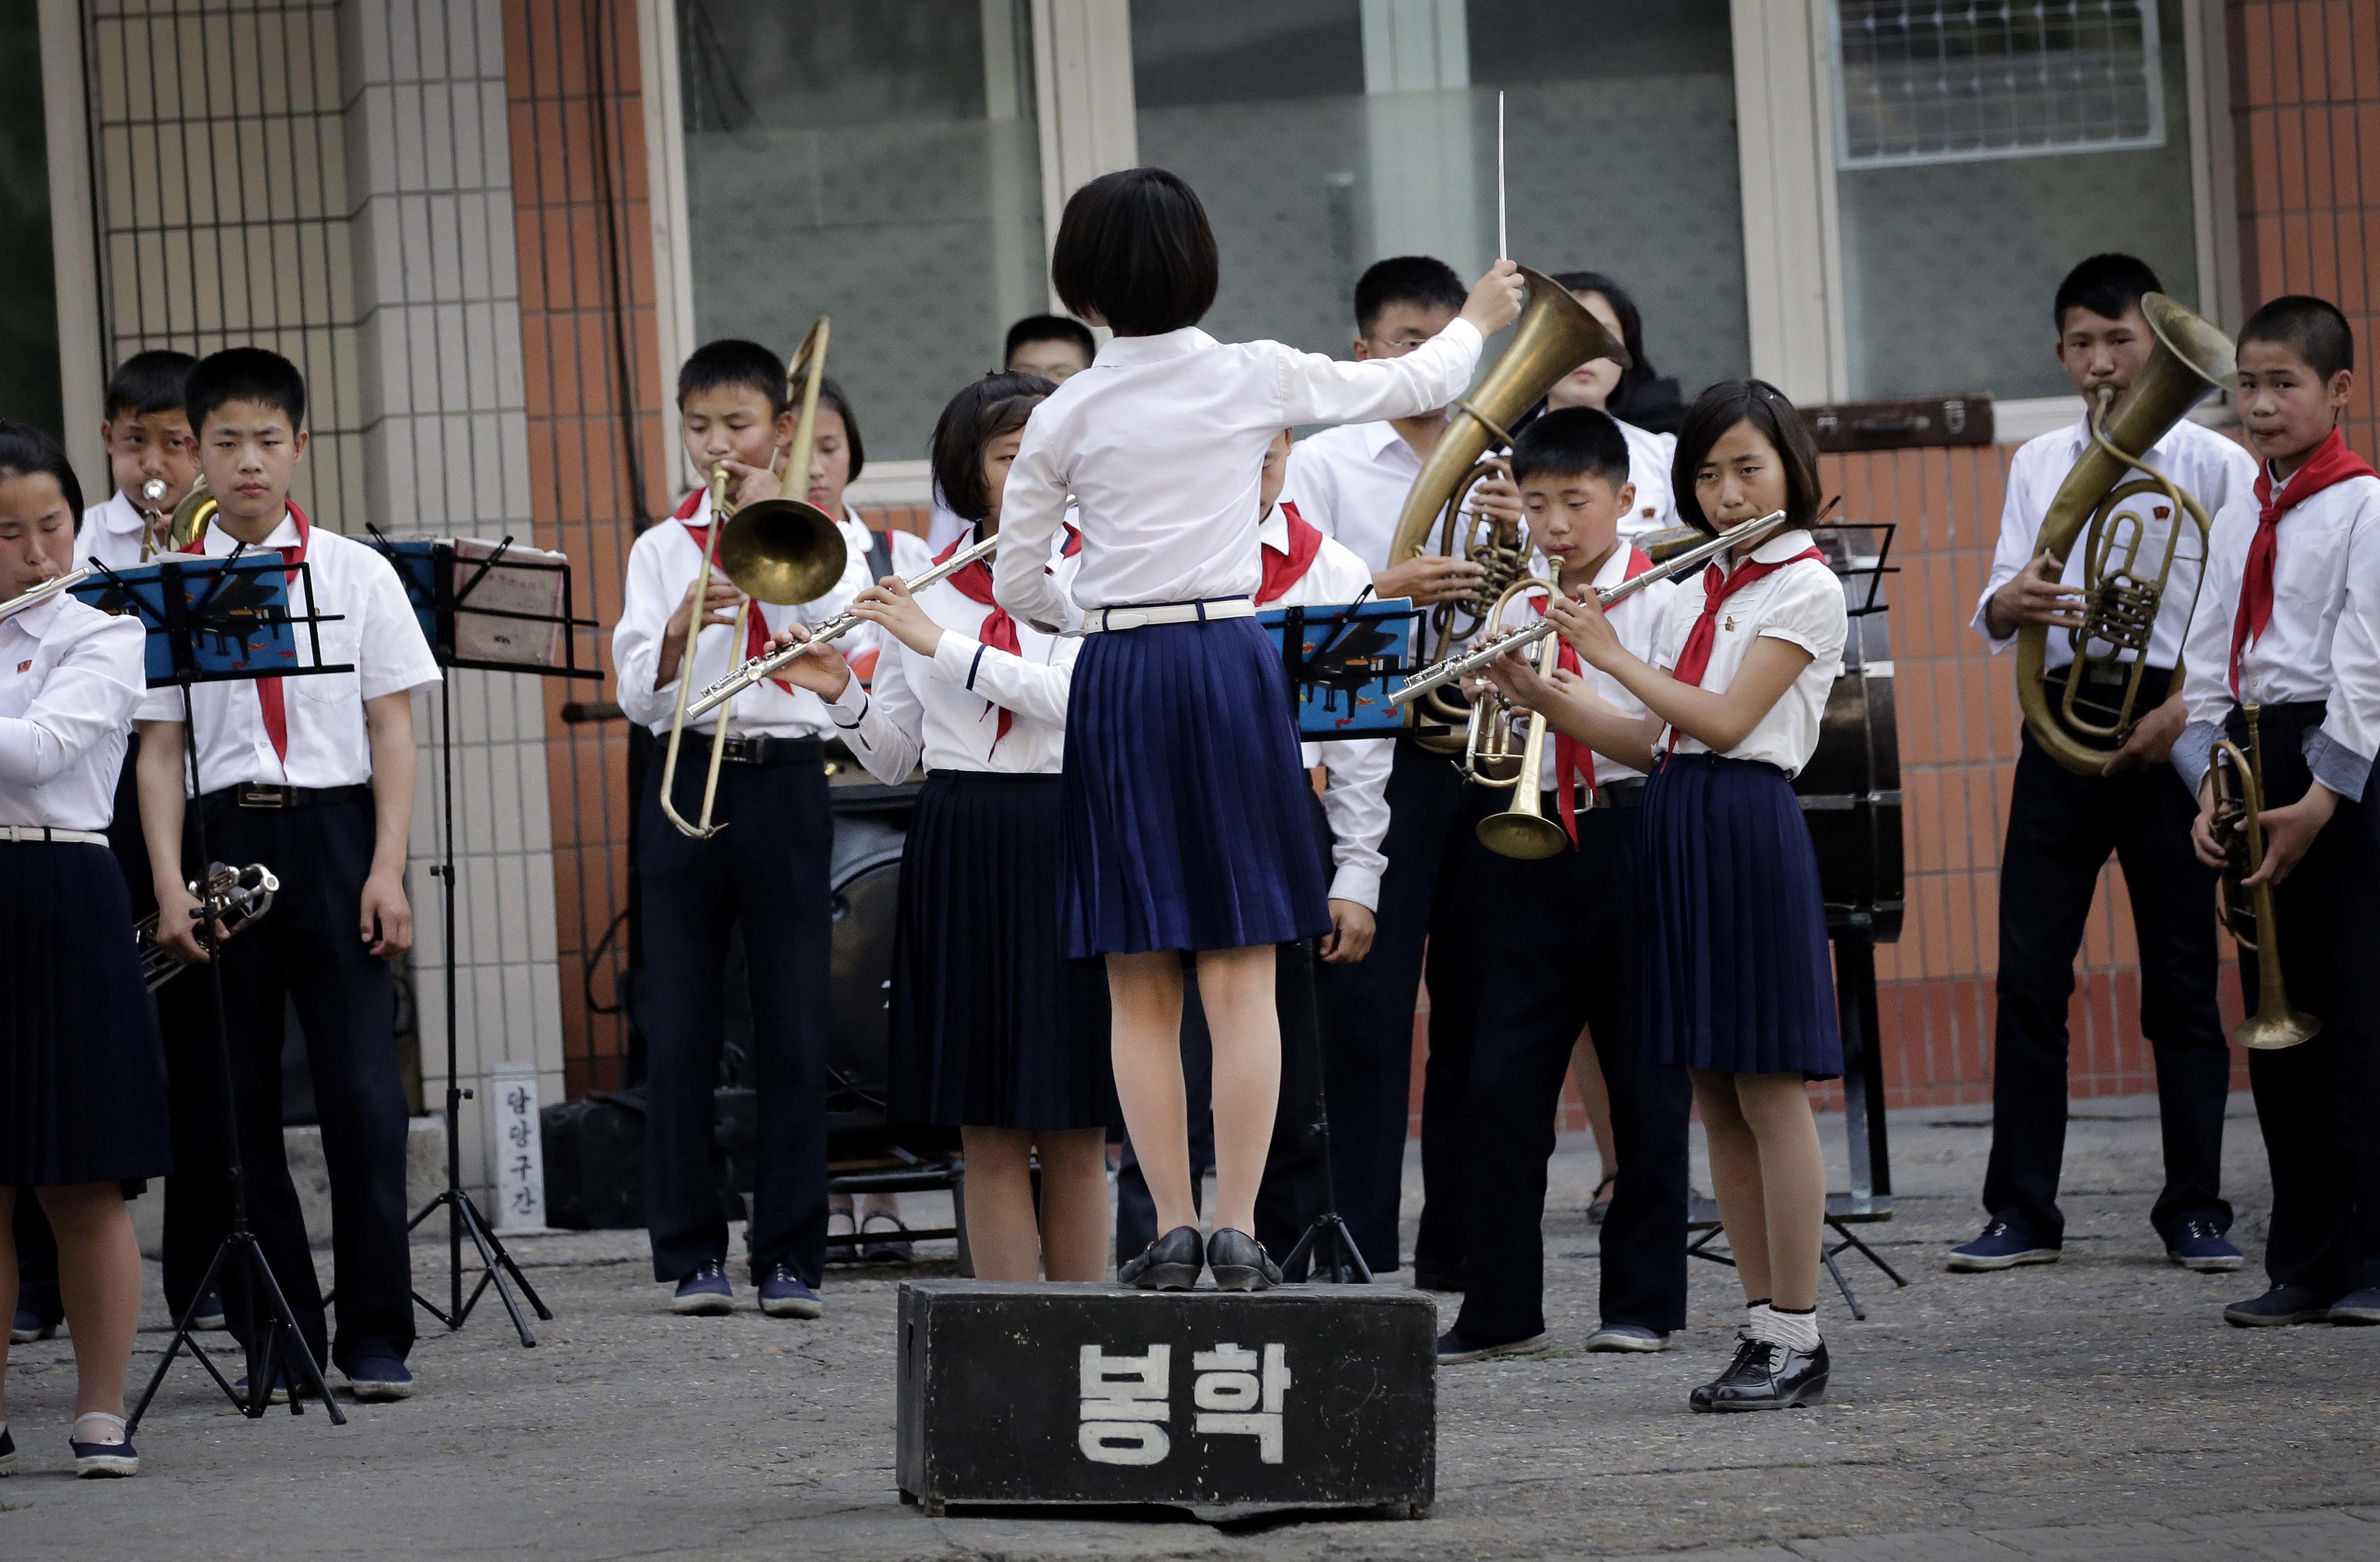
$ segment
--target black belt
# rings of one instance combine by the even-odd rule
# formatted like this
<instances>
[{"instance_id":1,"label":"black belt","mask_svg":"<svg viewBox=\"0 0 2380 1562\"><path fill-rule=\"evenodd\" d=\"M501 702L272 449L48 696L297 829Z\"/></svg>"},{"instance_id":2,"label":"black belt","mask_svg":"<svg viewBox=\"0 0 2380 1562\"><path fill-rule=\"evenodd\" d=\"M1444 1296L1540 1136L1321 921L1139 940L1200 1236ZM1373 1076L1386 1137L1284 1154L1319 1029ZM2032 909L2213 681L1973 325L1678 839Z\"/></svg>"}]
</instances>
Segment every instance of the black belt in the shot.
<instances>
[{"instance_id":1,"label":"black belt","mask_svg":"<svg viewBox=\"0 0 2380 1562\"><path fill-rule=\"evenodd\" d=\"M2316 700L2262 704L2258 712L2259 735L2268 735L2276 729L2297 735L2319 726L2326 720L2326 701ZM2236 741L2245 742L2247 727L2244 710L2235 707L2225 721L2227 735Z\"/></svg>"},{"instance_id":2,"label":"black belt","mask_svg":"<svg viewBox=\"0 0 2380 1562\"><path fill-rule=\"evenodd\" d=\"M824 740L815 737L795 738L763 735L731 735L725 741L722 758L727 763L760 766L806 763L818 765L823 762L825 748Z\"/></svg>"},{"instance_id":3,"label":"black belt","mask_svg":"<svg viewBox=\"0 0 2380 1562\"><path fill-rule=\"evenodd\" d=\"M1599 785L1600 806L1624 810L1641 808L1647 778L1632 776ZM1558 788L1541 789L1542 805L1548 817L1558 817L1560 792Z\"/></svg>"},{"instance_id":4,"label":"black belt","mask_svg":"<svg viewBox=\"0 0 2380 1562\"><path fill-rule=\"evenodd\" d=\"M235 806L245 809L272 810L327 806L370 800L373 795L370 784L325 788L306 788L275 784L242 783L202 795L200 802L212 806Z\"/></svg>"}]
</instances>

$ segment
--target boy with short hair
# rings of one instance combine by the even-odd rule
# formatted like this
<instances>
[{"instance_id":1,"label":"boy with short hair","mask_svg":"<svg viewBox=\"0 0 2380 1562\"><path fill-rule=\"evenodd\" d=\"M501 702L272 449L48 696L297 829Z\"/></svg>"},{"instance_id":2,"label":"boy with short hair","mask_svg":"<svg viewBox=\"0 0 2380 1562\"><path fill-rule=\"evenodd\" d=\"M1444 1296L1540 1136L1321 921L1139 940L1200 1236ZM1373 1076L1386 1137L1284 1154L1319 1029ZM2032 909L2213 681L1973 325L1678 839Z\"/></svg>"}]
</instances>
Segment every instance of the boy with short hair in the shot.
<instances>
[{"instance_id":1,"label":"boy with short hair","mask_svg":"<svg viewBox=\"0 0 2380 1562\"><path fill-rule=\"evenodd\" d=\"M2067 1120L2069 1010L2074 966L2101 869L2112 853L2124 873L2141 955L2141 1026L2155 1053L2167 1182L2149 1216L2172 1262L2201 1272L2237 1269L2242 1259L2227 1236L2232 1211L2219 1194L2220 1151L2231 1060L2218 1009L2211 875L2184 847L2193 803L2163 764L2184 722L2179 695L2159 704L2182 652L2198 566L2177 558L2154 626L2138 726L2098 775L2070 773L2023 732L2012 789L2000 879L1993 1135L1983 1194L1988 1224L1947 1259L1951 1272L1981 1272L2057 1261L2064 1225L2057 1202ZM2060 563L2034 556L2044 517L2060 484L2092 442L2088 420L2026 443L2011 461L1998 550L1973 622L1998 655L2030 624L2046 625L2053 709L2075 662L2068 630L2081 624L2083 547ZM2139 302L2159 282L2139 259L2114 253L2091 256L2069 273L2054 299L2058 360L2077 391L2095 406L2100 389L2127 390L2156 346ZM2235 442L2186 418L2174 425L2145 456L2213 514L2248 490L2255 463ZM2139 499L2131 511L2153 525L2159 507Z\"/></svg>"},{"instance_id":2,"label":"boy with short hair","mask_svg":"<svg viewBox=\"0 0 2380 1562\"><path fill-rule=\"evenodd\" d=\"M285 1009L294 1005L307 1048L331 1185L339 1322L326 1358L344 1371L359 1400L404 1398L414 1385L404 1361L414 1337L405 1183L407 1108L396 1057L395 982L387 960L411 946L414 927L403 881L417 774L411 693L441 677L398 576L379 551L313 524L287 494L307 443L305 383L293 363L262 348L216 352L190 370L187 405L203 473L220 506L206 535L186 550L212 557L275 550L293 567L292 612L307 609L298 580L310 579L312 609L327 620L296 636L303 660L318 631L323 665L352 665L349 671L192 686L198 790L192 802L181 689L152 689L140 709L139 796L164 946L186 961L200 960L186 880L202 865L184 855L187 810L203 812L210 854L224 862L265 864L283 885L273 913L223 946L225 1023L251 1222L310 1348L324 1361L324 1313L307 1233L283 1149L280 1079ZM233 1329L253 1349L238 1293L244 1274L230 1275ZM182 1165L176 1198L205 1197L206 1182ZM215 1056L211 1014L188 1044ZM214 1237L229 1218L219 1204Z\"/></svg>"},{"instance_id":3,"label":"boy with short hair","mask_svg":"<svg viewBox=\"0 0 2380 1562\"><path fill-rule=\"evenodd\" d=\"M132 356L117 368L106 385L102 437L108 453L115 490L109 499L86 510L76 540L75 561L78 566L95 560L118 569L135 567L166 549L165 524L196 482L199 470L195 440L184 406L188 376L198 360L188 353L154 348Z\"/></svg>"},{"instance_id":4,"label":"boy with short hair","mask_svg":"<svg viewBox=\"0 0 2380 1562\"><path fill-rule=\"evenodd\" d=\"M2185 693L2189 725L2174 747L2173 764L2199 799L2191 843L2209 869L2223 865L2227 843L2216 837L2210 756L2219 736L2249 750L2249 713L2253 712L2262 752L2264 862L2248 885L2269 885L2289 1007L2320 1022L2317 1034L2292 1047L2248 1052L2250 1077L2272 1175L2274 1203L2265 1256L2269 1290L2224 1310L2233 1325L2380 1324L2380 985L2373 962L2380 939L2380 799L2369 784L2380 739L2380 477L2346 445L2337 423L2353 391L2353 338L2346 318L2327 300L2291 295L2258 309L2239 334L2237 400L2249 442L2263 461L2252 492L2237 495L2214 518L2205 587L2189 633ZM2246 1007L2257 1008L2259 953L2242 947L2240 964Z\"/></svg>"},{"instance_id":5,"label":"boy with short hair","mask_svg":"<svg viewBox=\"0 0 2380 1562\"><path fill-rule=\"evenodd\" d=\"M1097 352L1096 339L1088 327L1075 319L1052 314L1037 314L1018 320L1008 330L1003 353L1004 367L1010 372L1034 373L1059 383L1089 367Z\"/></svg>"},{"instance_id":6,"label":"boy with short hair","mask_svg":"<svg viewBox=\"0 0 2380 1562\"><path fill-rule=\"evenodd\" d=\"M1462 1141L1468 1202L1464 1304L1438 1349L1443 1364L1543 1348L1543 1215L1560 1090L1582 1027L1592 1035L1610 1100L1619 1173L1601 1234L1600 1323L1589 1350L1658 1351L1685 1322L1688 1081L1685 1070L1658 1067L1644 1056L1637 1031L1638 813L1645 776L1558 733L1544 745L1541 774L1519 784L1540 788L1543 814L1572 836L1564 849L1536 860L1500 856L1473 840L1464 844L1486 903L1507 909L1493 937L1480 941L1480 991L1463 1101ZM1521 431L1511 458L1535 548L1551 563L1563 593L1578 600L1650 570L1651 561L1620 534L1633 502L1629 445L1614 419L1595 409L1551 410ZM1623 641L1646 657L1676 585L1664 580L1614 604L1608 616ZM1626 712L1643 706L1609 675L1585 669L1565 642L1556 680L1578 681ZM1515 794L1493 793L1500 808Z\"/></svg>"}]
</instances>

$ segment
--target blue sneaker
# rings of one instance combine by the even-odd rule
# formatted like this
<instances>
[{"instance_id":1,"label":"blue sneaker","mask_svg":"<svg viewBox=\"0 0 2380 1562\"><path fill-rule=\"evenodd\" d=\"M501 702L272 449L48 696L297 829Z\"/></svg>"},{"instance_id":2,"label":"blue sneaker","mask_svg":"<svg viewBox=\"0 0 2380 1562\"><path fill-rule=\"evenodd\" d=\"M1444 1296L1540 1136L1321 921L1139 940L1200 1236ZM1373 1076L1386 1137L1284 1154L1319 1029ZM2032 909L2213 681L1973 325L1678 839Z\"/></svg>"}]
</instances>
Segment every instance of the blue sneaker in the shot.
<instances>
[{"instance_id":1,"label":"blue sneaker","mask_svg":"<svg viewBox=\"0 0 2380 1562\"><path fill-rule=\"evenodd\" d=\"M2261 1296L2229 1305L2223 1312L2225 1321L2236 1327L2286 1326L2329 1321L2334 1302L2310 1287L2288 1284L2276 1284Z\"/></svg>"},{"instance_id":2,"label":"blue sneaker","mask_svg":"<svg viewBox=\"0 0 2380 1562\"><path fill-rule=\"evenodd\" d=\"M822 1302L811 1287L786 1265L780 1263L771 1268L759 1287L760 1309L767 1316L814 1319L822 1315Z\"/></svg>"},{"instance_id":3,"label":"blue sneaker","mask_svg":"<svg viewBox=\"0 0 2380 1562\"><path fill-rule=\"evenodd\" d=\"M706 1263L683 1277L674 1293L672 1305L674 1312L682 1315L724 1315L734 1312L733 1290L721 1261L714 1260Z\"/></svg>"},{"instance_id":4,"label":"blue sneaker","mask_svg":"<svg viewBox=\"0 0 2380 1562\"><path fill-rule=\"evenodd\" d=\"M88 1423L98 1423L100 1430L114 1430L118 1440L113 1443L87 1442L69 1436L78 1478L117 1478L134 1476L139 1472L139 1457L127 1434L125 1419L105 1413L88 1412L78 1418L74 1428L78 1433Z\"/></svg>"},{"instance_id":5,"label":"blue sneaker","mask_svg":"<svg viewBox=\"0 0 2380 1562\"><path fill-rule=\"evenodd\" d=\"M61 1319L45 1317L30 1307L20 1306L15 1311L8 1338L12 1345L28 1344L55 1337Z\"/></svg>"},{"instance_id":6,"label":"blue sneaker","mask_svg":"<svg viewBox=\"0 0 2380 1562\"><path fill-rule=\"evenodd\" d=\"M2192 1271L2207 1273L2228 1272L2240 1269L2244 1262L2242 1255L2210 1221L2201 1219L2186 1221L2168 1240L2168 1260Z\"/></svg>"},{"instance_id":7,"label":"blue sneaker","mask_svg":"<svg viewBox=\"0 0 2380 1562\"><path fill-rule=\"evenodd\" d=\"M2328 1322L2338 1325L2380 1325L2380 1287L2360 1288L2338 1299L2328 1311Z\"/></svg>"},{"instance_id":8,"label":"blue sneaker","mask_svg":"<svg viewBox=\"0 0 2380 1562\"><path fill-rule=\"evenodd\" d=\"M1956 1273L1991 1272L2028 1264L2044 1264L2058 1262L2061 1249L2042 1244L2008 1222L1996 1219L1988 1223L1977 1239L1953 1250L1945 1267Z\"/></svg>"},{"instance_id":9,"label":"blue sneaker","mask_svg":"<svg viewBox=\"0 0 2380 1562\"><path fill-rule=\"evenodd\" d=\"M1585 1348L1590 1352L1657 1352L1669 1348L1670 1337L1669 1334L1645 1326L1629 1324L1605 1324L1588 1337Z\"/></svg>"},{"instance_id":10,"label":"blue sneaker","mask_svg":"<svg viewBox=\"0 0 2380 1562\"><path fill-rule=\"evenodd\" d=\"M363 1358L357 1361L346 1371L348 1383L355 1398L360 1402L386 1402L408 1398L415 1391L414 1381L404 1362L393 1358Z\"/></svg>"},{"instance_id":11,"label":"blue sneaker","mask_svg":"<svg viewBox=\"0 0 2380 1562\"><path fill-rule=\"evenodd\" d=\"M201 1298L192 1312L191 1328L202 1332L223 1332L228 1330L225 1304L221 1294L218 1290Z\"/></svg>"}]
</instances>

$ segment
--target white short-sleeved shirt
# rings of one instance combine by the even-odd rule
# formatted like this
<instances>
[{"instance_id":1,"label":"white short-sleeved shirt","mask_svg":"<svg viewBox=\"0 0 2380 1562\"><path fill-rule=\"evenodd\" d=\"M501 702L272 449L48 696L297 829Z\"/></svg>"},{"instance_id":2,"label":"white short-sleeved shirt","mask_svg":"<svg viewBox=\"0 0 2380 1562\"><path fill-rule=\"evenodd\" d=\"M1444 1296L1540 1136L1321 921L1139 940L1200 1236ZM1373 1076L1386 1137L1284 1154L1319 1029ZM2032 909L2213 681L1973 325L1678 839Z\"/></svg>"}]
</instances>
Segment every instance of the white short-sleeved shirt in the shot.
<instances>
[{"instance_id":1,"label":"white short-sleeved shirt","mask_svg":"<svg viewBox=\"0 0 2380 1562\"><path fill-rule=\"evenodd\" d=\"M1672 476L1677 435L1643 429L1617 417L1613 418L1628 445L1630 457L1630 481L1634 490L1632 506L1621 518L1619 530L1621 540L1631 542L1646 533L1680 526L1674 498Z\"/></svg>"},{"instance_id":2,"label":"white short-sleeved shirt","mask_svg":"<svg viewBox=\"0 0 2380 1562\"><path fill-rule=\"evenodd\" d=\"M1848 629L1848 612L1840 581L1828 566L1818 560L1800 560L1741 588L1720 606L1712 653L1699 687L1717 693L1729 688L1757 638L1783 638L1809 652L1812 660L1745 738L1723 757L1773 763L1791 777L1808 763L1818 743L1826 703L1841 667ZM1672 670L1707 597L1702 581L1689 579L1672 596L1656 644L1655 665ZM1791 529L1755 548L1752 558L1765 564L1791 558L1814 546L1810 531ZM1672 727L1655 745L1657 753L1672 745L1678 753L1710 752L1707 745Z\"/></svg>"},{"instance_id":3,"label":"white short-sleeved shirt","mask_svg":"<svg viewBox=\"0 0 2380 1562\"><path fill-rule=\"evenodd\" d=\"M2019 448L2009 469L2000 531L1991 568L1971 622L1997 655L2015 642L2015 636L1993 640L1987 622L1990 599L2028 564L2035 553L2044 519L2061 484L2092 441L2087 422L2035 437ZM2233 439L2184 418L2153 446L2145 458L2198 500L2210 516L2252 488L2256 470L2255 458ZM2185 537L2185 556L2176 559L2153 631L2149 654L2151 666L2174 667L2181 655L2199 570L2195 541ZM2145 494L2133 501L2130 512L2142 516L2151 528L2143 556L2155 556L2166 544L2166 527L2189 524L2186 519L2155 513L2170 507L2158 497ZM2072 664L2073 652L2069 631L2055 628L2046 636L2045 665L2052 670ZM2061 580L2080 590L2086 573L2085 549L2079 541L2067 556Z\"/></svg>"},{"instance_id":4,"label":"white short-sleeved shirt","mask_svg":"<svg viewBox=\"0 0 2380 1562\"><path fill-rule=\"evenodd\" d=\"M1408 417L1445 405L1469 383L1483 342L1471 323L1458 318L1430 341L1397 359L1347 363L1268 341L1224 345L1194 327L1150 336L1111 338L1090 367L1072 376L1034 409L1004 489L1002 536L995 572L998 600L1019 618L1063 625L1068 597L1044 570L1071 495L1078 506L1083 551L1071 598L1084 609L1246 597L1259 583L1260 479L1264 450L1285 426Z\"/></svg>"},{"instance_id":5,"label":"white short-sleeved shirt","mask_svg":"<svg viewBox=\"0 0 2380 1562\"><path fill-rule=\"evenodd\" d=\"M370 700L438 683L441 674L395 567L376 549L320 526L309 526L304 540L313 611L333 619L295 631L299 665L311 665L317 631L322 665L351 665L354 671L294 677L281 680L287 742L286 762L277 756L264 722L258 680L200 683L189 690L197 726L200 785L207 794L241 783L329 788L368 784L373 774L363 703ZM151 689L138 713L142 721L182 722L184 710L178 687ZM293 511L251 555L300 545L300 532ZM239 543L219 524L207 532L203 550L210 558L229 555ZM305 611L304 594L293 584L292 612Z\"/></svg>"},{"instance_id":6,"label":"white short-sleeved shirt","mask_svg":"<svg viewBox=\"0 0 2380 1562\"><path fill-rule=\"evenodd\" d=\"M2277 521L2273 613L2263 633L2241 650L2239 698L2265 704L2326 701L2325 722L2304 735L2304 753L2315 779L2342 797L2360 799L2380 746L2380 479L2361 477L2334 483L2285 510ZM2174 762L2193 789L2204 776L2212 745L2237 702L2229 684L2229 658L2247 554L2258 525L2260 506L2251 489L2215 517L2205 586L2190 628L2183 693L2190 724L2174 751Z\"/></svg>"},{"instance_id":7,"label":"white short-sleeved shirt","mask_svg":"<svg viewBox=\"0 0 2380 1562\"><path fill-rule=\"evenodd\" d=\"M1295 505L1302 518L1345 548L1375 574L1388 567L1388 557L1396 525L1422 465L1422 458L1388 421L1378 421L1322 430L1293 444L1284 472L1281 498Z\"/></svg>"},{"instance_id":8,"label":"white short-sleeved shirt","mask_svg":"<svg viewBox=\"0 0 2380 1562\"><path fill-rule=\"evenodd\" d=\"M137 619L110 616L67 595L0 621L0 824L103 832L112 821L117 782L135 711L143 697L145 633Z\"/></svg>"},{"instance_id":9,"label":"white short-sleeved shirt","mask_svg":"<svg viewBox=\"0 0 2380 1562\"><path fill-rule=\"evenodd\" d=\"M1625 649L1641 659L1653 662L1672 600L1682 590L1674 581L1663 580L1643 588L1611 606L1608 616ZM1619 679L1596 668L1582 666L1579 671L1590 691L1626 714L1643 716L1646 708ZM1623 538L1595 573L1589 589L1599 592L1626 580L1635 549ZM1499 628L1519 629L1542 618L1541 597L1534 594L1518 597ZM1642 775L1641 772L1597 751L1592 756L1597 786ZM1559 784L1553 743L1548 742L1543 750L1540 789L1554 790ZM1543 654L1541 645L1528 648L1533 654Z\"/></svg>"},{"instance_id":10,"label":"white short-sleeved shirt","mask_svg":"<svg viewBox=\"0 0 2380 1562\"><path fill-rule=\"evenodd\" d=\"M142 547L147 521L133 503L120 489L103 503L86 508L75 541L74 564L79 567L95 560L119 571L142 565Z\"/></svg>"}]
</instances>

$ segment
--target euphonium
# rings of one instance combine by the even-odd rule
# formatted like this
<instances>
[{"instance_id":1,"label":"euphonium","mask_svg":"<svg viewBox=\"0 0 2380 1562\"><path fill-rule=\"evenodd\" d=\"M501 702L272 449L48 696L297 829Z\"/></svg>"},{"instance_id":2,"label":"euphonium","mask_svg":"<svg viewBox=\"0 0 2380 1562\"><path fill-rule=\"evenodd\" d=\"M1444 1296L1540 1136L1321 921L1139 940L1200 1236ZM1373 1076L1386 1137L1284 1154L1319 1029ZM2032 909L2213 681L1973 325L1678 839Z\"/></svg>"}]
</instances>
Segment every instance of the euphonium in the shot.
<instances>
[{"instance_id":1,"label":"euphonium","mask_svg":"<svg viewBox=\"0 0 2380 1562\"><path fill-rule=\"evenodd\" d=\"M2061 484L2043 520L2035 550L2064 564L2079 540L2085 548L2083 625L2069 632L2074 652L2059 708L2054 714L2046 677L2048 625L2025 624L2018 636L2017 691L2033 739L2070 772L2096 775L2134 727L2154 629L2176 561L2192 556L2202 580L2211 520L2198 500L2145 460L2146 452L2204 396L2236 373L2235 346L2219 330L2161 293L2150 292L2140 304L2158 343L2131 388L2118 399L2104 386L2091 420L2093 441ZM2171 508L2162 559L2153 569L2144 563L2144 550L2155 544L2150 524L2131 503L2149 493L2161 495ZM2110 706L2086 695L2085 682L2119 682L2123 694ZM2183 554L2184 519L2197 532L2194 556ZM2154 691L2152 705L2168 699L2183 670L2175 667L2173 687Z\"/></svg>"},{"instance_id":2,"label":"euphonium","mask_svg":"<svg viewBox=\"0 0 2380 1562\"><path fill-rule=\"evenodd\" d=\"M2225 738L2215 744L2211 770L2215 790L2215 832L2228 857L2221 882L2224 920L2240 946L2258 956L2259 999L2256 1011L2233 1031L2232 1039L2245 1048L2280 1050L2309 1041L2321 1031L2321 1020L2289 1007L2277 949L2276 915L2270 884L2246 889L2243 881L2262 868L2265 857L2264 807L2259 706L2249 702L2243 705L2248 738L2247 751Z\"/></svg>"},{"instance_id":3,"label":"euphonium","mask_svg":"<svg viewBox=\"0 0 2380 1562\"><path fill-rule=\"evenodd\" d=\"M1626 368L1632 361L1626 348L1565 289L1531 268L1520 267L1530 295L1506 350L1471 395L1455 400L1446 428L1415 480L1392 536L1387 561L1392 567L1431 552L1469 559L1485 568L1486 578L1474 598L1437 604L1428 609L1417 658L1423 664L1439 661L1493 620L1480 604L1494 604L1526 572L1530 549L1517 524L1489 521L1463 508L1473 486L1492 470L1482 458L1491 447L1511 445L1510 426L1581 363L1605 357ZM1418 727L1469 729L1469 716L1458 691L1407 704L1409 723ZM1429 729L1415 738L1437 752L1454 753L1465 744L1451 732Z\"/></svg>"}]
</instances>

